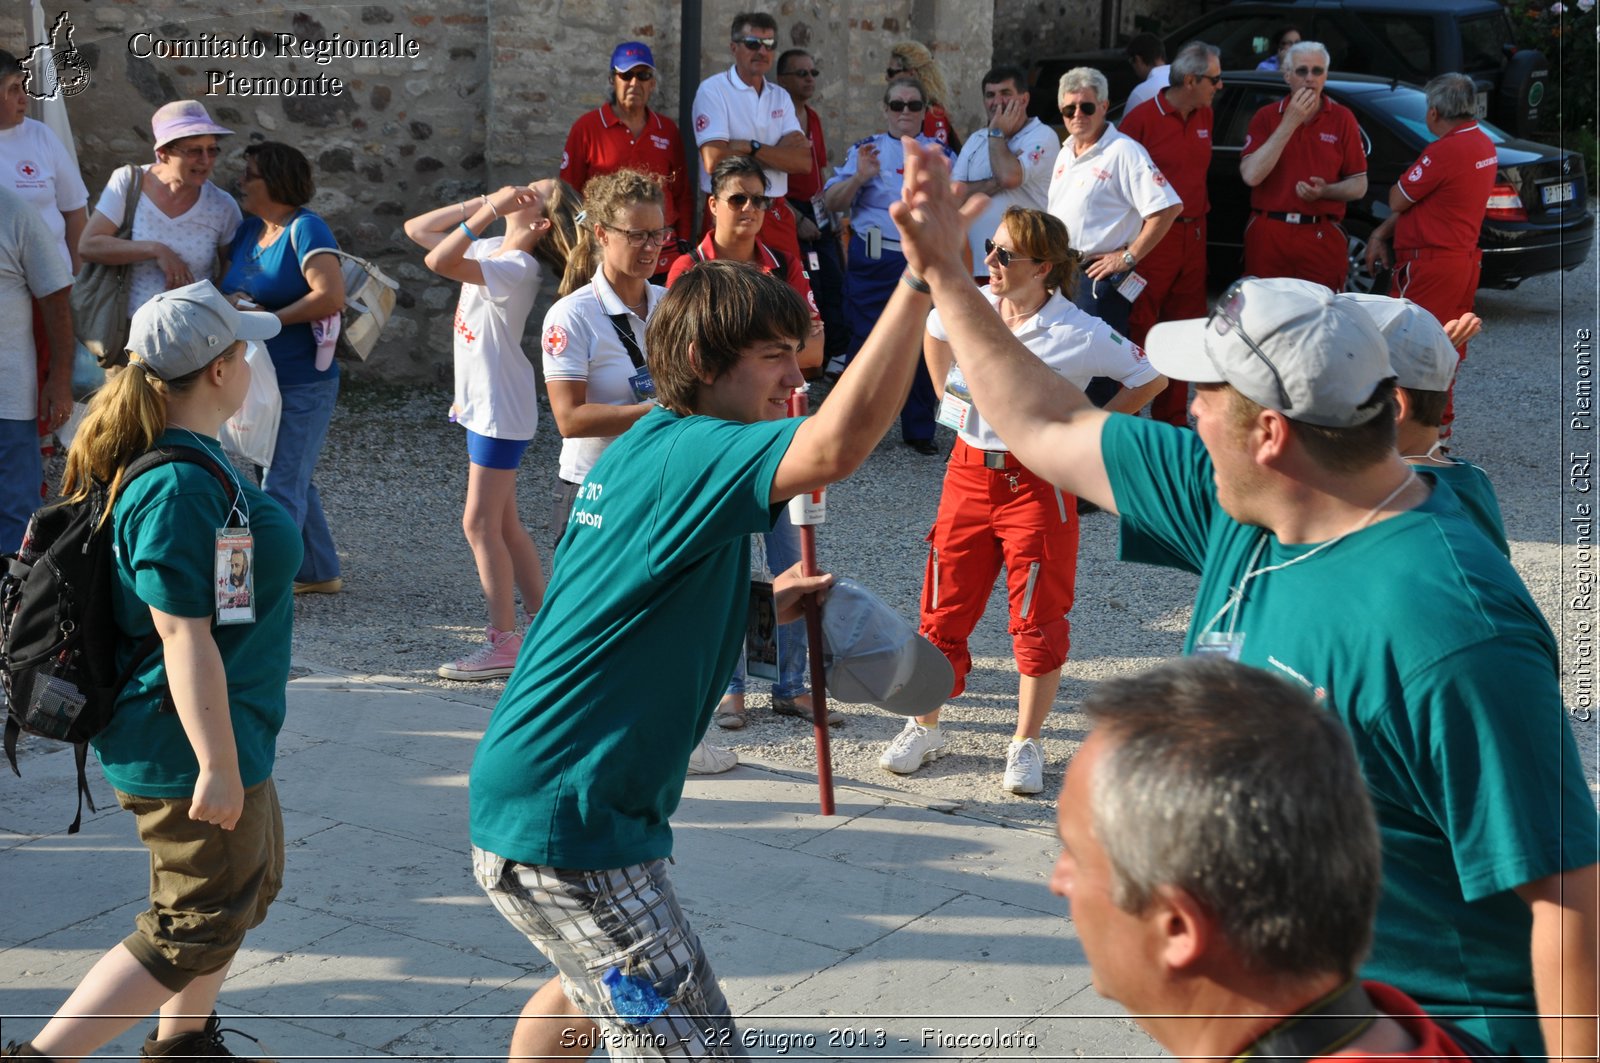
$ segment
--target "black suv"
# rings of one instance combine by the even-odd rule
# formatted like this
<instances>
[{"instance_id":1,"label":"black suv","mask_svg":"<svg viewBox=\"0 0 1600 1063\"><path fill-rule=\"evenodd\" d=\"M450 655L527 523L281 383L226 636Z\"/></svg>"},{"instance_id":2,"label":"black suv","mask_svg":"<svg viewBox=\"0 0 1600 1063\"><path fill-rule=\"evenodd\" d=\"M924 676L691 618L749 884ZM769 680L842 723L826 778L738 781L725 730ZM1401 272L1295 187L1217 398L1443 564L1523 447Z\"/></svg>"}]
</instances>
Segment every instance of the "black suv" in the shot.
<instances>
[{"instance_id":1,"label":"black suv","mask_svg":"<svg viewBox=\"0 0 1600 1063\"><path fill-rule=\"evenodd\" d=\"M1419 84L1440 73L1461 72L1472 76L1479 88L1479 113L1516 137L1531 137L1545 93L1549 69L1543 53L1515 47L1508 13L1496 0L1246 0L1225 5L1163 36L1169 59L1186 42L1199 39L1219 47L1224 70L1251 69L1272 53L1274 40L1282 28L1293 23L1305 38L1327 46L1333 75L1366 74ZM1089 66L1101 70L1110 81L1112 101L1122 102L1134 86L1135 77L1120 48L1049 58L1036 62L1030 71L1031 111L1049 124L1057 124L1055 89L1061 74L1074 66Z\"/></svg>"}]
</instances>

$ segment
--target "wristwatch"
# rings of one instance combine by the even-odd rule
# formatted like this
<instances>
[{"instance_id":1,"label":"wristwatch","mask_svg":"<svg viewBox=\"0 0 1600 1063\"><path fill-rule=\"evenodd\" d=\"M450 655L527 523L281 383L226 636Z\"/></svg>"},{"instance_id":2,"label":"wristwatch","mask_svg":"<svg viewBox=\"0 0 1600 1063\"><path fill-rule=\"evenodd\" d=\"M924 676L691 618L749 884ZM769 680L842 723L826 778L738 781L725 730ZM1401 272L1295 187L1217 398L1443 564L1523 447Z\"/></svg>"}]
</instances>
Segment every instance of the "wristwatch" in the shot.
<instances>
[{"instance_id":1,"label":"wristwatch","mask_svg":"<svg viewBox=\"0 0 1600 1063\"><path fill-rule=\"evenodd\" d=\"M987 136L991 138L1002 139L1006 137L1006 135L1002 130L990 128L986 130Z\"/></svg>"},{"instance_id":2,"label":"wristwatch","mask_svg":"<svg viewBox=\"0 0 1600 1063\"><path fill-rule=\"evenodd\" d=\"M1121 257L1123 264L1130 269L1136 265L1136 259L1131 250L1125 250Z\"/></svg>"},{"instance_id":3,"label":"wristwatch","mask_svg":"<svg viewBox=\"0 0 1600 1063\"><path fill-rule=\"evenodd\" d=\"M750 142L750 154L752 157L756 155L763 146L761 142L752 139Z\"/></svg>"}]
</instances>

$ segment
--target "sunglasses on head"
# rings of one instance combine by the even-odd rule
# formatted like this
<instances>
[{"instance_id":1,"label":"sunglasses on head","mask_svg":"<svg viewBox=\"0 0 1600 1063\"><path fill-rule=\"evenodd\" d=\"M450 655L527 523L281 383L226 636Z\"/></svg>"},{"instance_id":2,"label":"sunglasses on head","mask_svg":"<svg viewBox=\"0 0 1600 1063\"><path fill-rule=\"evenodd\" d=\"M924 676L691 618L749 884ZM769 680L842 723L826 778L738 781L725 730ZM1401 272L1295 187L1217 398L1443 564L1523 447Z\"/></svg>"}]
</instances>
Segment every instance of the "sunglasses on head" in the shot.
<instances>
[{"instance_id":1,"label":"sunglasses on head","mask_svg":"<svg viewBox=\"0 0 1600 1063\"><path fill-rule=\"evenodd\" d=\"M1242 322L1242 314L1245 298L1241 283L1235 283L1217 304L1208 321L1208 329L1220 337L1232 332L1237 334L1254 355L1265 364L1275 383L1282 408L1280 412L1290 413L1294 407L1278 367L1246 330Z\"/></svg>"},{"instance_id":2,"label":"sunglasses on head","mask_svg":"<svg viewBox=\"0 0 1600 1063\"><path fill-rule=\"evenodd\" d=\"M992 239L985 239L983 243L985 255L994 254L1000 267L1008 267L1014 261L1039 261L1038 259L1017 254L1009 249L996 245Z\"/></svg>"},{"instance_id":3,"label":"sunglasses on head","mask_svg":"<svg viewBox=\"0 0 1600 1063\"><path fill-rule=\"evenodd\" d=\"M765 211L771 202L771 197L764 195L754 195L740 192L724 196L723 200L736 209L743 210L748 208L758 211Z\"/></svg>"},{"instance_id":4,"label":"sunglasses on head","mask_svg":"<svg viewBox=\"0 0 1600 1063\"><path fill-rule=\"evenodd\" d=\"M1061 106L1060 111L1063 116L1070 120L1075 118L1080 109L1085 117L1093 116L1098 108L1098 103L1091 101L1086 101L1081 103L1069 103Z\"/></svg>"},{"instance_id":5,"label":"sunglasses on head","mask_svg":"<svg viewBox=\"0 0 1600 1063\"><path fill-rule=\"evenodd\" d=\"M747 49L753 51L764 49L769 51L774 50L777 42L776 37L762 37L746 36L733 38L734 42L740 44Z\"/></svg>"},{"instance_id":6,"label":"sunglasses on head","mask_svg":"<svg viewBox=\"0 0 1600 1063\"><path fill-rule=\"evenodd\" d=\"M897 77L909 74L911 72L904 68L889 68L885 71L886 80L892 80Z\"/></svg>"},{"instance_id":7,"label":"sunglasses on head","mask_svg":"<svg viewBox=\"0 0 1600 1063\"><path fill-rule=\"evenodd\" d=\"M614 72L616 77L622 80L631 82L636 80L644 82L652 81L655 75L653 70L647 67L641 67L631 70Z\"/></svg>"},{"instance_id":8,"label":"sunglasses on head","mask_svg":"<svg viewBox=\"0 0 1600 1063\"><path fill-rule=\"evenodd\" d=\"M891 100L886 103L887 108L893 112L898 113L909 111L915 113L924 111L925 105L923 100Z\"/></svg>"},{"instance_id":9,"label":"sunglasses on head","mask_svg":"<svg viewBox=\"0 0 1600 1063\"><path fill-rule=\"evenodd\" d=\"M1326 74L1326 68L1322 66L1302 66L1294 69L1293 72L1297 77L1320 76Z\"/></svg>"},{"instance_id":10,"label":"sunglasses on head","mask_svg":"<svg viewBox=\"0 0 1600 1063\"><path fill-rule=\"evenodd\" d=\"M810 79L814 79L820 75L820 67L813 67L808 69L792 69L786 72L780 74L780 76L792 76Z\"/></svg>"}]
</instances>

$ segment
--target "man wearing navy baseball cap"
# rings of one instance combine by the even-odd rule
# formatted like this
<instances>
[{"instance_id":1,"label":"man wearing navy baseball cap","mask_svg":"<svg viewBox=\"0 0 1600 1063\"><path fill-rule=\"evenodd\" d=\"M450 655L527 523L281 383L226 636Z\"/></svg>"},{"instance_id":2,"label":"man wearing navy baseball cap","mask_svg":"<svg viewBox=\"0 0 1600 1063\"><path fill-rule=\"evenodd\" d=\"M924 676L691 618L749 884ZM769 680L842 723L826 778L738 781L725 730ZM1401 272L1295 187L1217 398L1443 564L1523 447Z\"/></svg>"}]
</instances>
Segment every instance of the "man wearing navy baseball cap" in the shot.
<instances>
[{"instance_id":1,"label":"man wearing navy baseball cap","mask_svg":"<svg viewBox=\"0 0 1600 1063\"><path fill-rule=\"evenodd\" d=\"M1499 1056L1593 1057L1596 1049L1596 816L1563 706L1556 641L1516 572L1468 519L1448 485L1406 463L1396 449L1395 380L1383 334L1362 307L1308 281L1243 279L1224 295L1209 318L1159 324L1148 335L1148 358L1166 376L1196 382L1195 431L1094 409L1082 394L1027 353L995 315L961 314L950 335L974 398L1018 460L1049 481L1121 515L1122 558L1189 570L1201 578L1184 648L1190 654L1216 654L1274 672L1304 687L1347 726L1378 814L1385 878L1373 949L1362 976L1397 986L1457 1032L1482 1040ZM941 295L940 310L982 299L975 289Z\"/></svg>"}]
</instances>

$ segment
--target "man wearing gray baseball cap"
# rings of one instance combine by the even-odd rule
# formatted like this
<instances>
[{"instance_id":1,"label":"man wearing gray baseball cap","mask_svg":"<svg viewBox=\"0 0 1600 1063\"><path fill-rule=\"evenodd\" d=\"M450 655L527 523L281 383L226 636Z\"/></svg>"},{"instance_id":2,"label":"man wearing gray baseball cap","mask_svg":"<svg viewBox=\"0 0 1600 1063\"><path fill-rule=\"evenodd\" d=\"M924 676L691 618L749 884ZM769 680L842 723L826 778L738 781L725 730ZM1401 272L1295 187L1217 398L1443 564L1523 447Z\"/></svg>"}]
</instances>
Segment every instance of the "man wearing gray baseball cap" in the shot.
<instances>
[{"instance_id":1,"label":"man wearing gray baseball cap","mask_svg":"<svg viewBox=\"0 0 1600 1063\"><path fill-rule=\"evenodd\" d=\"M1349 729L1376 808L1383 846L1385 882L1371 958L1361 975L1397 986L1434 1014L1503 1055L1593 1057L1596 1046L1596 817L1560 697L1556 641L1515 571L1465 515L1449 486L1405 463L1396 449L1394 379L1383 336L1360 307L1311 282L1281 279L1240 281L1224 295L1209 318L1157 325L1148 336L1148 357L1160 373L1196 383L1194 431L1102 411L1030 356L993 315L960 314L951 335L976 402L1020 462L1057 486L1121 515L1122 558L1193 571L1201 577L1184 650L1225 656L1297 681L1339 717ZM975 291L943 294L940 307L981 298Z\"/></svg>"}]
</instances>

